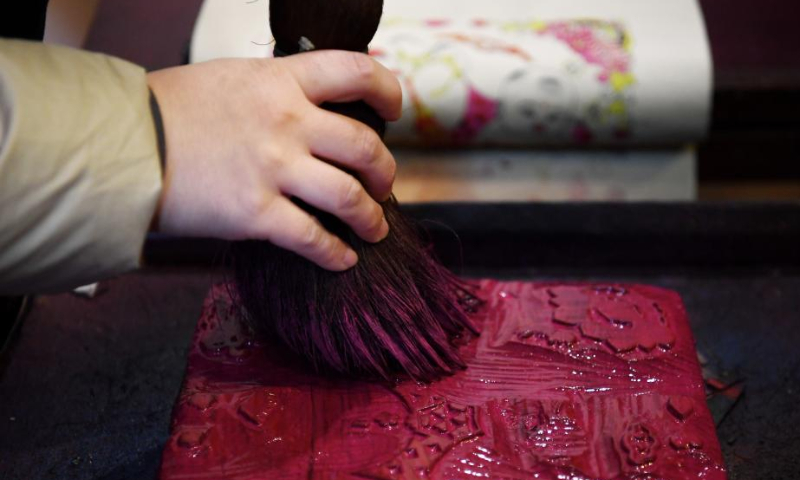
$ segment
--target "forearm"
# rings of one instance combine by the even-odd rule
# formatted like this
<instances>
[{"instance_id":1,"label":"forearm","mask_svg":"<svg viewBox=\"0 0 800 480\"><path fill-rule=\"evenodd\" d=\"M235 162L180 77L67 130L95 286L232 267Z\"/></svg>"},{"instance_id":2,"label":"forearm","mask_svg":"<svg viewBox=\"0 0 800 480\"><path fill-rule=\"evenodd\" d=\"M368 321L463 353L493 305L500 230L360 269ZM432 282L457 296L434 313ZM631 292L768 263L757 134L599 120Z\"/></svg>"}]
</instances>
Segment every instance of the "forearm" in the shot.
<instances>
[{"instance_id":1,"label":"forearm","mask_svg":"<svg viewBox=\"0 0 800 480\"><path fill-rule=\"evenodd\" d=\"M141 68L123 61L100 55L31 43L0 40L0 293L11 293L62 290L138 267L143 242L161 192L161 169L145 74Z\"/></svg>"}]
</instances>

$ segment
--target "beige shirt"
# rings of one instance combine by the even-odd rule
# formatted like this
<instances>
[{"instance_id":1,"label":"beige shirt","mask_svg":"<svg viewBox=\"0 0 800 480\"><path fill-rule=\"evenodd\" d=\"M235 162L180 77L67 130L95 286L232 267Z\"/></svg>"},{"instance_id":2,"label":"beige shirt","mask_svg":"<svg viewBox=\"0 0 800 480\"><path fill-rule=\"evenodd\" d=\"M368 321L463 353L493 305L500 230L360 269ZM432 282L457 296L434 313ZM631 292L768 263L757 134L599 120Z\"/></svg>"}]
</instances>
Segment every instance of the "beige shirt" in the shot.
<instances>
[{"instance_id":1,"label":"beige shirt","mask_svg":"<svg viewBox=\"0 0 800 480\"><path fill-rule=\"evenodd\" d=\"M161 191L161 172L145 74L142 68L118 59L72 49L29 42L0 39L0 294L44 292L64 290L133 269L139 265L142 246Z\"/></svg>"}]
</instances>

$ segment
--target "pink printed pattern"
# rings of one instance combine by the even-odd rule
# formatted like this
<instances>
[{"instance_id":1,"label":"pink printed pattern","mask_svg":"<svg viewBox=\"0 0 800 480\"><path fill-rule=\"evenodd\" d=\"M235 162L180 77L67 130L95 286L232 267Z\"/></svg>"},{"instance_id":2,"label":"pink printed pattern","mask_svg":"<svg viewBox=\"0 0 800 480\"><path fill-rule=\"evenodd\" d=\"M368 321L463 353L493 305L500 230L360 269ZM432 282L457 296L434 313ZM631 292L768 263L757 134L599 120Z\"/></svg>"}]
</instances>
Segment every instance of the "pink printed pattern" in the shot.
<instances>
[{"instance_id":1,"label":"pink printed pattern","mask_svg":"<svg viewBox=\"0 0 800 480\"><path fill-rule=\"evenodd\" d=\"M537 135L562 129L565 136L577 145L588 145L597 141L618 142L630 139L632 135L631 88L637 82L632 71L631 38L624 26L615 22L599 20L573 20L542 22L534 21L503 23L477 19L468 24L476 30L464 32L447 20L422 21L418 26L422 31L435 32L436 48L446 45L458 45L479 52L512 57L532 65L538 65L539 59L521 43L517 44L500 34L508 29L539 37L556 39L578 55L588 65L599 67L599 73L592 79L604 88L599 98L584 100L588 103L578 112L556 112L560 118L572 116L567 123L557 125L539 124L527 132L523 131L517 135ZM482 90L473 77L477 75L487 75L479 66L473 70L447 64L453 69L451 82L462 82L464 108L459 121L445 126L438 118L437 108L449 109L452 105L434 105L435 101L420 94L416 79L416 70L434 60L437 54L423 54L416 59L416 64L408 70L397 70L411 100L414 116L414 128L417 135L424 143L436 145L464 145L484 140L491 144L492 138L483 139L482 134L499 120L501 99L498 92ZM401 46L397 52L392 45L380 45L372 53L380 58L392 55L407 56ZM492 72L488 75L502 75L504 72ZM569 75L563 72L566 83ZM488 135L497 135L497 129Z\"/></svg>"},{"instance_id":2,"label":"pink printed pattern","mask_svg":"<svg viewBox=\"0 0 800 480\"><path fill-rule=\"evenodd\" d=\"M600 81L606 81L614 73L629 73L631 58L627 46L627 34L620 24L590 20L566 21L549 23L541 30L540 35L551 35L563 41L584 58L588 63L600 66L604 70Z\"/></svg>"}]
</instances>

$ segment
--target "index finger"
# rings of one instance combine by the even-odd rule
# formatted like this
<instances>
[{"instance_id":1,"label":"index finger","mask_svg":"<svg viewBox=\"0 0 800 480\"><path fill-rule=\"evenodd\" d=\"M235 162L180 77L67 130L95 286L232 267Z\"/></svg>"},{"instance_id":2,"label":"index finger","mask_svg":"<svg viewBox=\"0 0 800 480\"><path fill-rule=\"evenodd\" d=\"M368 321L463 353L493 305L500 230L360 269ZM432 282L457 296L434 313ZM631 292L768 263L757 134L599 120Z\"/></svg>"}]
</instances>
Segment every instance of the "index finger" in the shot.
<instances>
[{"instance_id":1,"label":"index finger","mask_svg":"<svg viewBox=\"0 0 800 480\"><path fill-rule=\"evenodd\" d=\"M292 73L310 101L318 105L324 102L348 102L362 100L374 108L381 117L390 121L399 119L402 112L402 92L399 81L391 72L375 60L363 53L333 50L323 50L294 55L280 59Z\"/></svg>"}]
</instances>

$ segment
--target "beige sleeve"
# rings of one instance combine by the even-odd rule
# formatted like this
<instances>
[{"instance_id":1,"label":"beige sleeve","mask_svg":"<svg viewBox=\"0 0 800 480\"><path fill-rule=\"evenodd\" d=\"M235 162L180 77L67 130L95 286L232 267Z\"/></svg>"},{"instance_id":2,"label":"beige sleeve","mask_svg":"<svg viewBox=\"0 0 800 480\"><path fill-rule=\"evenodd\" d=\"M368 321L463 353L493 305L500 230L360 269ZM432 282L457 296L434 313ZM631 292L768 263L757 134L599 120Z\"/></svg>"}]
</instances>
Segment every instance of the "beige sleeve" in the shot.
<instances>
[{"instance_id":1,"label":"beige sleeve","mask_svg":"<svg viewBox=\"0 0 800 480\"><path fill-rule=\"evenodd\" d=\"M161 172L145 74L142 68L118 59L71 49L28 42L0 39L0 294L60 291L91 282L135 268L139 265L142 246L161 191Z\"/></svg>"}]
</instances>

